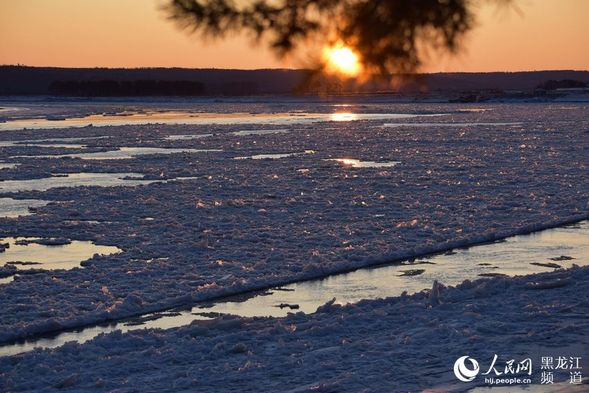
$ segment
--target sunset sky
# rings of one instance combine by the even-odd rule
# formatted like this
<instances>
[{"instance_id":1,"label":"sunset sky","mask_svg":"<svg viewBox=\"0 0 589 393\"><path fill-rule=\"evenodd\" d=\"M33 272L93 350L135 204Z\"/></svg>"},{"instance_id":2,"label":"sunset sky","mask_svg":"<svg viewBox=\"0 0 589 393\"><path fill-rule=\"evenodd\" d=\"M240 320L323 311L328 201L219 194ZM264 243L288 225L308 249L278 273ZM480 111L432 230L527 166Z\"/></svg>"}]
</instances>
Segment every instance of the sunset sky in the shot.
<instances>
[{"instance_id":1,"label":"sunset sky","mask_svg":"<svg viewBox=\"0 0 589 393\"><path fill-rule=\"evenodd\" d=\"M255 47L244 37L234 37L226 41L204 42L179 30L158 8L163 0L110 0L92 1L70 0L0 0L0 64L20 64L40 66L81 67L205 67L250 69L255 68L299 67L304 65L295 59L287 62L276 59L272 53L263 46ZM427 65L424 71L508 71L554 69L589 70L589 30L588 26L589 0L515 0L514 5L518 8L498 8L491 2L482 1L478 14L478 27L469 33L462 52L456 57L437 57Z\"/></svg>"}]
</instances>

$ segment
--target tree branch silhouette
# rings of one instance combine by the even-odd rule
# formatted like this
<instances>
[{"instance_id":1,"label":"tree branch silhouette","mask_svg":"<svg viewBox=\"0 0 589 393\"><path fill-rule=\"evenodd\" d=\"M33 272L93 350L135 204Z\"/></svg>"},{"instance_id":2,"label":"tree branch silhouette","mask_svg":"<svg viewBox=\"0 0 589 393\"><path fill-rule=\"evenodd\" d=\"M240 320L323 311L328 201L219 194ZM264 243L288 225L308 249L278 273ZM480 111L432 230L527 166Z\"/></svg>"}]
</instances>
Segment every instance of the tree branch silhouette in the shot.
<instances>
[{"instance_id":1,"label":"tree branch silhouette","mask_svg":"<svg viewBox=\"0 0 589 393\"><path fill-rule=\"evenodd\" d=\"M341 43L353 49L359 56L367 72L384 75L415 72L422 63L422 48L426 47L453 52L459 47L460 39L473 27L475 0L256 0L252 1L214 0L170 0L164 7L171 19L205 37L222 38L231 33L248 31L256 40L266 39L275 51L282 56L291 52L299 46L310 42ZM502 4L511 0L495 0Z\"/></svg>"}]
</instances>

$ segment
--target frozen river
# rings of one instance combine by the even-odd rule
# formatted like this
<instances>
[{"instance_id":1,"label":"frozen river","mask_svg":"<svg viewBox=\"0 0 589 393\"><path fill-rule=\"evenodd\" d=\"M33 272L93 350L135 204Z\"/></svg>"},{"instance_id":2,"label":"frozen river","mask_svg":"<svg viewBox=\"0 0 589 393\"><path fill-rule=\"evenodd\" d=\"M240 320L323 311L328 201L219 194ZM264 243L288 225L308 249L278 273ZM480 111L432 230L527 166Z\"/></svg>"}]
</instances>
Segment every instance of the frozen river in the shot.
<instances>
[{"instance_id":1,"label":"frozen river","mask_svg":"<svg viewBox=\"0 0 589 393\"><path fill-rule=\"evenodd\" d=\"M470 299L497 313L489 294L508 299L505 310L537 310L527 303L529 286L561 289L535 292L550 305L558 301L558 291L570 295L576 274L584 286L585 268L572 268L587 263L587 227L589 195L589 104L399 104L367 99L334 101L260 98L255 100L131 101L1 101L0 119L0 343L6 356L38 346L55 347L70 339L82 341L119 328L128 333L101 336L78 347L88 363L100 342L115 340L132 347L136 336L179 345L195 330L211 328L219 333L193 345L225 348L215 337L225 337L239 355L244 348L216 330L249 323L235 335L242 340L262 330L260 348L281 358L289 351L274 348L269 331L284 331L302 338L292 345L304 349L307 342L322 346L337 336L340 343L376 340L368 331L403 329L413 332L413 344L398 331L385 342L413 346L401 355L411 363L420 351L419 338L427 336L448 353L445 337L492 340L497 351L510 349L486 334L476 335L463 326L460 334L444 322L446 303L432 311L439 322L428 330L419 325L430 319L421 302L431 294L434 279L445 285L448 305L469 318L481 311L475 304L469 312L460 311L460 299ZM345 338L328 332L338 320L339 312L351 320ZM553 329L553 319L535 319L522 329ZM43 355L62 363L73 344ZM506 277L541 273L538 283ZM38 350L18 358L41 364ZM493 320L475 328L494 332ZM304 354L316 359L336 349L323 348L326 352ZM247 365L245 370L258 370L254 360ZM258 296L229 297L254 291ZM457 285L466 279L487 281ZM219 313L255 318L219 317ZM574 325L578 314L570 314L568 321ZM0 371L7 373L8 363L0 363ZM403 319L407 312L418 319ZM510 342L519 337L515 329Z\"/></svg>"}]
</instances>

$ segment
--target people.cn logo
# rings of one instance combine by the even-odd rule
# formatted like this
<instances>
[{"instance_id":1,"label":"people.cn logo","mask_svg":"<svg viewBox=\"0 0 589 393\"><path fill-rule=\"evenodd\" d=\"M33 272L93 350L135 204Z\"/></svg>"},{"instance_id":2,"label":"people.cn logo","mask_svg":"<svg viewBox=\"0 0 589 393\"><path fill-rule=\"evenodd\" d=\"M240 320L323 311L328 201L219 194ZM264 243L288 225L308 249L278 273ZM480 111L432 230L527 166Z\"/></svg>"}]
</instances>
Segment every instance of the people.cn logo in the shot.
<instances>
[{"instance_id":1,"label":"people.cn logo","mask_svg":"<svg viewBox=\"0 0 589 393\"><path fill-rule=\"evenodd\" d=\"M457 378L461 381L465 382L469 382L473 380L478 374L480 370L478 362L474 359L467 356L463 356L458 358L454 364L454 373ZM468 368L466 364L467 359L471 363L472 369Z\"/></svg>"}]
</instances>

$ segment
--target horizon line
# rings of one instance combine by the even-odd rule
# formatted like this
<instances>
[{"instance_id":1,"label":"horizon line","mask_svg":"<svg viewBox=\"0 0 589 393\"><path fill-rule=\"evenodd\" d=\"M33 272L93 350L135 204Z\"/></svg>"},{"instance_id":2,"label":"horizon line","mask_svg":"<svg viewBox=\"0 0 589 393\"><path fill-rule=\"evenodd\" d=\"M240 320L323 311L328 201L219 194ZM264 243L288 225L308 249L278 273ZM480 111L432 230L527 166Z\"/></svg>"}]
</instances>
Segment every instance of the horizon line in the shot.
<instances>
[{"instance_id":1,"label":"horizon line","mask_svg":"<svg viewBox=\"0 0 589 393\"><path fill-rule=\"evenodd\" d=\"M0 64L0 68L12 67L19 68L46 68L59 69L83 69L94 70L98 69L111 70L143 70L147 69L168 70L180 69L185 70L191 70L195 71L202 70L231 71L244 71L248 72L263 71L310 71L313 69L303 68L287 68L283 67L253 68L249 69L235 68L199 67L189 67L175 66L171 67L161 66L120 67L102 66L89 67L87 66L74 67L56 66L46 66L19 64ZM522 70L512 71L506 70L484 71L452 71L416 72L409 74L395 74L398 75L425 75L448 74L481 74L504 73L523 73L546 72L589 72L589 69L539 69L535 70Z\"/></svg>"}]
</instances>

